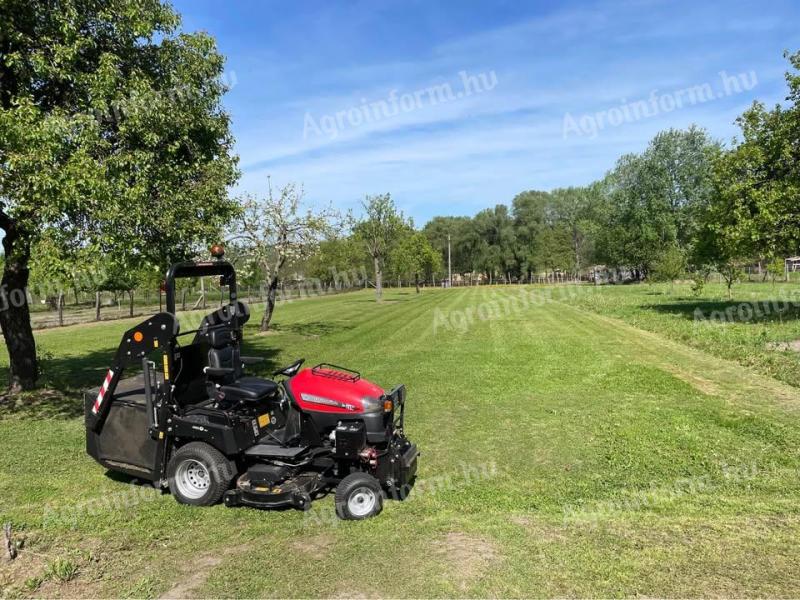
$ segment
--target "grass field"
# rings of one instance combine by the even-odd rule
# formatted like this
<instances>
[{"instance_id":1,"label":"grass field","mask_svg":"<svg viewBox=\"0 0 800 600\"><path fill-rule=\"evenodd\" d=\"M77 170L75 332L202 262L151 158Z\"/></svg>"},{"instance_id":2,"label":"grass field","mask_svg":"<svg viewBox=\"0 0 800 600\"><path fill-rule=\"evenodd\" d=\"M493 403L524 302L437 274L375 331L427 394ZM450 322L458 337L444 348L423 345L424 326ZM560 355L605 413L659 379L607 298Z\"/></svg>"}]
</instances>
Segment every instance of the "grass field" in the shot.
<instances>
[{"instance_id":1,"label":"grass field","mask_svg":"<svg viewBox=\"0 0 800 600\"><path fill-rule=\"evenodd\" d=\"M580 308L621 319L637 327L649 330L682 342L720 357L730 359L796 386L800 385L800 308L800 285L780 283L751 283L736 285L733 289L733 297L729 299L724 285L708 284L700 297L695 297L688 284L671 286L667 284L628 286L574 287L557 296Z\"/></svg>"},{"instance_id":2,"label":"grass field","mask_svg":"<svg viewBox=\"0 0 800 600\"><path fill-rule=\"evenodd\" d=\"M275 332L260 336L248 325L249 352L267 355L272 366L303 356L313 363L325 360L355 367L385 387L402 382L410 389L406 429L422 451L418 486L405 503L389 503L379 518L353 524L332 520L332 498L321 499L310 513L180 506L170 497L110 476L84 454L78 389L98 385L128 321L105 323L41 332L38 337L52 386L74 394L40 394L25 405L0 408L0 521L11 521L26 543L15 563L0 563L2 596L106 596L323 597L630 596L796 596L800 585L800 393L791 374L792 354L773 369L764 342L800 338L793 313L783 313L782 320L711 325L701 330L681 311L657 307L695 302L679 287L670 297L666 287L628 286L576 293L501 287L390 293L380 306L365 292L295 302L279 307ZM758 353L746 352L713 327L739 332L730 338L761 339ZM715 303L718 290L710 288L706 300ZM770 288L743 288L765 296Z\"/></svg>"}]
</instances>

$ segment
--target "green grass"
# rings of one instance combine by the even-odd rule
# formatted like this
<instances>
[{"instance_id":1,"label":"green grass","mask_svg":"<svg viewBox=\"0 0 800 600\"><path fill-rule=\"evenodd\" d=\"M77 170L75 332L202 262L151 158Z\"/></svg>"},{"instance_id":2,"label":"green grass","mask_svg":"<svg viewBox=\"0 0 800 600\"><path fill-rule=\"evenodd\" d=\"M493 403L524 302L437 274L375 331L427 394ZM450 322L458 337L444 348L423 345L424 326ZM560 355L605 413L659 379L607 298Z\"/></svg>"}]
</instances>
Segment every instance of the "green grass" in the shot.
<instances>
[{"instance_id":1,"label":"green grass","mask_svg":"<svg viewBox=\"0 0 800 600\"><path fill-rule=\"evenodd\" d=\"M555 293L556 302L539 302L542 289L502 287L389 293L387 302L377 306L367 292L289 303L278 308L275 334L259 335L248 325L248 353L267 354L271 366L305 356L311 364L325 360L354 367L385 387L402 382L408 386L407 430L422 451L418 486L406 503L390 502L378 518L354 524L332 520L332 497L317 501L311 513L180 506L170 497L108 475L84 454L79 388L98 385L128 321L41 332L39 340L52 386L69 394L40 394L23 406L7 407L0 423L0 521L11 520L24 544L16 564L0 564L0 588L6 596L93 596L156 597L166 592L207 597L262 597L695 596L796 596L800 585L800 450L800 389L772 377L765 363L747 360L723 344L682 337L692 321L651 305L672 303L659 288L626 286L578 295ZM767 326L768 335L792 337L795 320L744 325L743 339ZM69 582L45 575L57 557L71 565Z\"/></svg>"},{"instance_id":2,"label":"green grass","mask_svg":"<svg viewBox=\"0 0 800 600\"><path fill-rule=\"evenodd\" d=\"M800 346L795 350L777 350L774 345L800 340L800 284L774 283L746 283L734 286L733 297L729 299L724 285L708 284L700 297L694 297L688 284L671 286L667 284L571 288L561 296L574 306L624 320L632 325L667 336L720 357L736 361L745 366L752 366L761 372L796 386L800 386Z\"/></svg>"}]
</instances>

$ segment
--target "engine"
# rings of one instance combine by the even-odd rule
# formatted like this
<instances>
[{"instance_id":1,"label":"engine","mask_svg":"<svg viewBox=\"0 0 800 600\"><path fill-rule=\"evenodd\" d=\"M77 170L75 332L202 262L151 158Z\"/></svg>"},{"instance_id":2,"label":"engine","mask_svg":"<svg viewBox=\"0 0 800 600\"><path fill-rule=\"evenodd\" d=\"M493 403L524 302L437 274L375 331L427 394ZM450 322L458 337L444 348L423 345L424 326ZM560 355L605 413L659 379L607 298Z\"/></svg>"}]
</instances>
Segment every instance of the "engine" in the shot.
<instances>
[{"instance_id":1,"label":"engine","mask_svg":"<svg viewBox=\"0 0 800 600\"><path fill-rule=\"evenodd\" d=\"M304 413L309 415L319 433L335 442L337 455L351 460L360 454L368 444L382 444L391 440L395 427L395 414L399 402L379 386L363 378L356 372L330 365L320 365L311 369L305 369L289 380L288 386L294 400Z\"/></svg>"}]
</instances>

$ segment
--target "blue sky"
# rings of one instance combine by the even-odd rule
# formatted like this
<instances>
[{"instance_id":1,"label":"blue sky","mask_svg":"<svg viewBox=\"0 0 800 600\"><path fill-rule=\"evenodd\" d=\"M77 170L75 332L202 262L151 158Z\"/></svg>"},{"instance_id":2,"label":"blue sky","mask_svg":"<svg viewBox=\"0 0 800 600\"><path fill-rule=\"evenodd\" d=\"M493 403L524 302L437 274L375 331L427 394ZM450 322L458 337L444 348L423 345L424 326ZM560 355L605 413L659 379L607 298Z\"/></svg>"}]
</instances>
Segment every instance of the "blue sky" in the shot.
<instances>
[{"instance_id":1,"label":"blue sky","mask_svg":"<svg viewBox=\"0 0 800 600\"><path fill-rule=\"evenodd\" d=\"M397 1L303 2L177 0L174 5L183 15L185 30L207 30L227 57L227 76L233 88L224 101L231 114L243 174L236 192L260 192L270 174L274 185L292 181L304 184L309 203L357 209L366 194L391 192L399 206L420 225L436 214L471 215L486 207L510 202L518 191L586 184L602 176L622 153L640 151L658 130L697 123L725 142L737 133L733 121L755 98L773 104L785 98L783 49L800 50L800 3L788 1L760 2L723 1L543 2L538 1L450 2ZM724 84L720 72L738 78L739 85ZM462 72L478 81L464 87Z\"/></svg>"}]
</instances>

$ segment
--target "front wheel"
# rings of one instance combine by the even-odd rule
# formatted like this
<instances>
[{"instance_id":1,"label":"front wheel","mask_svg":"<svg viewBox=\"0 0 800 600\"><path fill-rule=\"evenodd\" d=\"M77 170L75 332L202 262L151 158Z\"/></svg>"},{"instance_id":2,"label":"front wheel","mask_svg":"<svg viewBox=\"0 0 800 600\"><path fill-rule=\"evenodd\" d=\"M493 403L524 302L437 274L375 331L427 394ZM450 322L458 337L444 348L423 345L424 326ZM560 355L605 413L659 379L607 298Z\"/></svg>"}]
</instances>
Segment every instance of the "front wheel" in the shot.
<instances>
[{"instance_id":1,"label":"front wheel","mask_svg":"<svg viewBox=\"0 0 800 600\"><path fill-rule=\"evenodd\" d=\"M336 488L335 496L336 512L339 518L345 520L362 520L376 515L381 512L383 504L383 494L380 484L377 479L368 474L360 472L354 472L343 479Z\"/></svg>"},{"instance_id":2,"label":"front wheel","mask_svg":"<svg viewBox=\"0 0 800 600\"><path fill-rule=\"evenodd\" d=\"M209 445L201 442L192 442L180 448L173 456L168 465L168 482L170 491L179 503L200 506L209 506L217 503L228 488L231 481L235 475L235 470L232 463L216 449Z\"/></svg>"}]
</instances>

